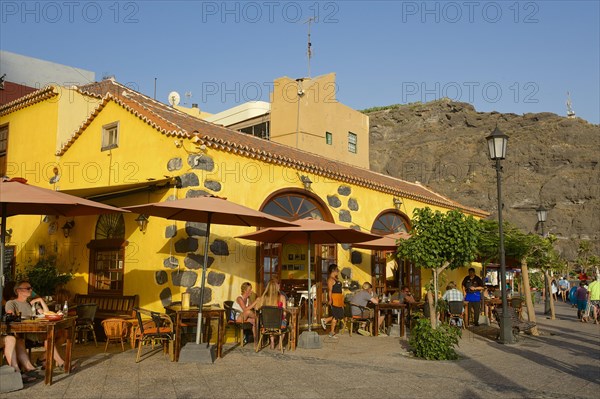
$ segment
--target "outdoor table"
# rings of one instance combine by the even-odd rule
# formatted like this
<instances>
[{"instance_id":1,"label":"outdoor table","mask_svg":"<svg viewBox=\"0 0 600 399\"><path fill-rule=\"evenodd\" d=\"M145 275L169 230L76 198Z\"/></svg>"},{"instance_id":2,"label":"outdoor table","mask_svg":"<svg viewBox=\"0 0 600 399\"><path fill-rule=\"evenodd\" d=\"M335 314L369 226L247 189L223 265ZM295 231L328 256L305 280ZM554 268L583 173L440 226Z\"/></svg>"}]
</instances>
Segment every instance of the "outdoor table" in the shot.
<instances>
[{"instance_id":1,"label":"outdoor table","mask_svg":"<svg viewBox=\"0 0 600 399\"><path fill-rule=\"evenodd\" d=\"M175 356L175 361L178 361L180 352L181 342L181 328L182 320L186 319L191 320L197 320L199 310L197 306L192 306L188 309L184 310L180 305L172 305L165 307L167 314L176 313L175 324L175 340L174 344ZM209 323L212 318L218 318L217 345L217 357L222 358L222 348L224 340L224 327L225 311L223 308L207 307L202 307L202 316Z\"/></svg>"},{"instance_id":2,"label":"outdoor table","mask_svg":"<svg viewBox=\"0 0 600 399\"><path fill-rule=\"evenodd\" d=\"M379 314L380 310L400 310L399 320L400 330L400 337L403 337L405 334L405 313L406 305L398 302L392 302L388 303L379 303L375 304L374 327L374 336L378 336L379 332L378 330L379 322ZM389 321L391 318L391 312L387 315Z\"/></svg>"},{"instance_id":3,"label":"outdoor table","mask_svg":"<svg viewBox=\"0 0 600 399\"><path fill-rule=\"evenodd\" d=\"M66 317L60 320L52 321L42 318L31 320L23 320L19 322L11 322L9 323L1 322L0 327L1 334L23 334L28 333L35 334L44 334L48 343L46 351L46 355L45 384L52 384L53 359L53 355L55 344L55 338L57 331L64 330L68 330L65 355L65 372L70 374L71 368L71 355L75 332L76 316L72 317Z\"/></svg>"},{"instance_id":4,"label":"outdoor table","mask_svg":"<svg viewBox=\"0 0 600 399\"><path fill-rule=\"evenodd\" d=\"M296 349L298 333L299 333L299 319L300 307L287 307L286 310L290 315L289 320L289 340L292 351Z\"/></svg>"}]
</instances>

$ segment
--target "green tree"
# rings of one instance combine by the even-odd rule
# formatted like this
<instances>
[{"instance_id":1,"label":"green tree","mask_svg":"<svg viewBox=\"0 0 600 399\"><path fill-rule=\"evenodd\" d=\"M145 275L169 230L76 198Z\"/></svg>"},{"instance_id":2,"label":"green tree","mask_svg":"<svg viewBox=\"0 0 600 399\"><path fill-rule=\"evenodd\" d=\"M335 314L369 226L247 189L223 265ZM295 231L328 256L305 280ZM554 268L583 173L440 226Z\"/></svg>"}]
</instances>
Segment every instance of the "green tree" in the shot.
<instances>
[{"instance_id":1,"label":"green tree","mask_svg":"<svg viewBox=\"0 0 600 399\"><path fill-rule=\"evenodd\" d=\"M532 267L540 269L544 274L546 281L550 281L549 271L558 271L564 269L566 263L552 244L557 240L554 236L549 236L544 238L536 235L530 235L530 250L527 255L526 260L527 264ZM555 319L554 301L553 300L550 287L546 287L546 294L550 299L551 320Z\"/></svg>"},{"instance_id":2,"label":"green tree","mask_svg":"<svg viewBox=\"0 0 600 399\"><path fill-rule=\"evenodd\" d=\"M530 254L536 247L536 243L540 237L525 233L513 225L505 222L503 228L505 239L505 255L520 262L523 282L522 287L522 291L525 299L529 321L536 322L533 302L531 296L527 259ZM481 220L481 233L478 245L478 253L484 264L494 261L499 263L499 230L497 221L487 220ZM532 335L539 335L536 327L532 331Z\"/></svg>"},{"instance_id":3,"label":"green tree","mask_svg":"<svg viewBox=\"0 0 600 399\"><path fill-rule=\"evenodd\" d=\"M592 246L590 241L580 241L577 253L578 255L576 261L580 268L582 273L583 272L585 273L593 271L597 273L597 269L600 265L600 259L597 255L593 254Z\"/></svg>"},{"instance_id":4,"label":"green tree","mask_svg":"<svg viewBox=\"0 0 600 399\"><path fill-rule=\"evenodd\" d=\"M430 310L432 328L436 328L436 315L438 291L438 277L446 268L453 269L470 264L475 258L479 233L479 223L471 216L467 216L455 209L446 213L438 211L433 211L429 208L423 208L414 210L410 239L399 241L397 256L402 259L408 259L418 267L425 269L431 269L433 274L433 295L428 289L428 302Z\"/></svg>"}]
</instances>

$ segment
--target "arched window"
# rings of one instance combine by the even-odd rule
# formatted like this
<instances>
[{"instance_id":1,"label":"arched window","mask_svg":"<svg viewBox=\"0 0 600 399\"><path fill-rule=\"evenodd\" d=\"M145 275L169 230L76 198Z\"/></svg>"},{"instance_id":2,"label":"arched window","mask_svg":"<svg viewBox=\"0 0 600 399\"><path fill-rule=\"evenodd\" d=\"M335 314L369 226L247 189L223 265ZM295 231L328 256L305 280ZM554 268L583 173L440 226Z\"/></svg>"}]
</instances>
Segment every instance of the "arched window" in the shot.
<instances>
[{"instance_id":1,"label":"arched window","mask_svg":"<svg viewBox=\"0 0 600 399\"><path fill-rule=\"evenodd\" d=\"M279 217L288 220L295 220L310 217L317 219L323 219L323 213L319 210L319 206L315 201L308 197L297 194L283 194L272 199L264 206L262 211L271 215Z\"/></svg>"},{"instance_id":2,"label":"arched window","mask_svg":"<svg viewBox=\"0 0 600 399\"><path fill-rule=\"evenodd\" d=\"M89 289L90 293L122 294L125 270L125 249L127 242L125 239L125 224L123 214L107 214L105 215L100 215L97 221L95 231L95 239L88 244L90 251L90 260Z\"/></svg>"},{"instance_id":3,"label":"arched window","mask_svg":"<svg viewBox=\"0 0 600 399\"><path fill-rule=\"evenodd\" d=\"M372 232L381 235L385 235L395 233L408 232L410 225L407 219L402 215L396 212L389 211L380 215L375 221L372 228Z\"/></svg>"}]
</instances>

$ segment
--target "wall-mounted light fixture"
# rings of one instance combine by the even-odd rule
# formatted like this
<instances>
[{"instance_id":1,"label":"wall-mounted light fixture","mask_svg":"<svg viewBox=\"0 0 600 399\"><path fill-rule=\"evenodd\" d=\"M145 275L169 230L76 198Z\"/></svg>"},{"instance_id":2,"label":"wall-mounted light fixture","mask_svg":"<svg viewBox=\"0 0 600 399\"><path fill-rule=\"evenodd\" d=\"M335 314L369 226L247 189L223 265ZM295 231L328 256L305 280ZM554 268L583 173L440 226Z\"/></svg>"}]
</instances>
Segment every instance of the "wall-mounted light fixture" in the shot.
<instances>
[{"instance_id":1,"label":"wall-mounted light fixture","mask_svg":"<svg viewBox=\"0 0 600 399\"><path fill-rule=\"evenodd\" d=\"M149 220L148 216L144 214L140 214L135 220L141 232L144 233L146 232L147 225Z\"/></svg>"},{"instance_id":2,"label":"wall-mounted light fixture","mask_svg":"<svg viewBox=\"0 0 600 399\"><path fill-rule=\"evenodd\" d=\"M308 176L302 175L301 174L300 178L305 190L310 190L312 182Z\"/></svg>"},{"instance_id":3,"label":"wall-mounted light fixture","mask_svg":"<svg viewBox=\"0 0 600 399\"><path fill-rule=\"evenodd\" d=\"M394 197L393 200L393 205L396 210L400 210L402 204L402 200L400 198Z\"/></svg>"},{"instance_id":4,"label":"wall-mounted light fixture","mask_svg":"<svg viewBox=\"0 0 600 399\"><path fill-rule=\"evenodd\" d=\"M10 242L12 237L13 231L13 229L11 228L9 229L7 229L5 233L5 242Z\"/></svg>"},{"instance_id":5,"label":"wall-mounted light fixture","mask_svg":"<svg viewBox=\"0 0 600 399\"><path fill-rule=\"evenodd\" d=\"M63 226L62 228L65 239L66 237L67 239L70 235L70 233L73 228L75 224L74 220L70 220L72 221L67 221Z\"/></svg>"}]
</instances>

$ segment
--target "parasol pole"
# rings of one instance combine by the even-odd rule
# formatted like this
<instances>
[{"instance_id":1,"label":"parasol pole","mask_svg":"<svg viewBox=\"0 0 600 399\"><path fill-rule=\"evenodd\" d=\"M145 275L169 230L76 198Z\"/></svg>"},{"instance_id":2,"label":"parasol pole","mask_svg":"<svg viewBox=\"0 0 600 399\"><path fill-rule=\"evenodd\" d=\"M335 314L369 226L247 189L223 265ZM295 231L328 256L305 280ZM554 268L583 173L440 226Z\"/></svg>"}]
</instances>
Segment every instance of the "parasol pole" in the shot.
<instances>
[{"instance_id":1,"label":"parasol pole","mask_svg":"<svg viewBox=\"0 0 600 399\"><path fill-rule=\"evenodd\" d=\"M5 284L4 270L5 260L6 262L5 255L5 250L6 228L6 222L7 216L6 218L7 207L6 203L2 203L1 208L2 208L1 221L0 244L0 295L2 295ZM3 310L3 306L0 306L0 317L2 316Z\"/></svg>"},{"instance_id":2,"label":"parasol pole","mask_svg":"<svg viewBox=\"0 0 600 399\"><path fill-rule=\"evenodd\" d=\"M308 264L308 331L311 332L312 316L312 307L311 272L311 232L308 232L308 258L307 256Z\"/></svg>"},{"instance_id":3,"label":"parasol pole","mask_svg":"<svg viewBox=\"0 0 600 399\"><path fill-rule=\"evenodd\" d=\"M205 285L205 281L208 259L210 229L212 213L209 212L207 216L205 244L203 266L202 270L201 283L200 295L198 317L198 323L197 321L198 328L196 334L196 344L200 345L202 341L202 337L203 321L202 312L204 296Z\"/></svg>"}]
</instances>

